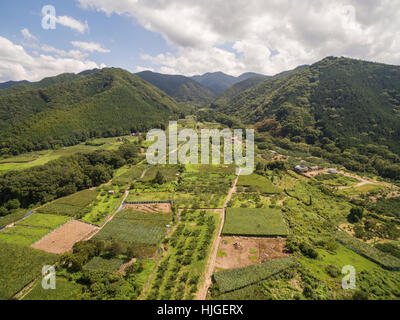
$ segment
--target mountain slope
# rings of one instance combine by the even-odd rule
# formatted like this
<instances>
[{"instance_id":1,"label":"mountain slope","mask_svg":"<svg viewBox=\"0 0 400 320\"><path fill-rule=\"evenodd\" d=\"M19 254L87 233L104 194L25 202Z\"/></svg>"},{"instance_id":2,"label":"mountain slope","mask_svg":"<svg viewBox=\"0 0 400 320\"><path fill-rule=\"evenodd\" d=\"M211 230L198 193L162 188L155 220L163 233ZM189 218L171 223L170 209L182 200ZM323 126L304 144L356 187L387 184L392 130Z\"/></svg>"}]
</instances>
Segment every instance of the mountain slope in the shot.
<instances>
[{"instance_id":1,"label":"mountain slope","mask_svg":"<svg viewBox=\"0 0 400 320\"><path fill-rule=\"evenodd\" d=\"M84 75L71 76L69 81L59 81L42 88L28 88L19 90L13 93L0 95L0 138L2 142L0 148L2 154L15 154L27 151L45 149L59 145L72 145L85 140L93 136L111 136L123 134L129 134L132 130L137 131L147 130L166 123L170 119L176 119L182 112L173 99L157 88L122 69L107 68ZM54 79L46 79L47 83L54 82Z\"/></svg>"},{"instance_id":2,"label":"mountain slope","mask_svg":"<svg viewBox=\"0 0 400 320\"><path fill-rule=\"evenodd\" d=\"M272 132L276 135L290 138L296 141L304 141L311 144L317 143L327 145L335 145L343 149L369 144L386 145L396 152L400 153L400 67L342 58L329 57L309 67L266 80L261 84L242 93L227 102L216 110L231 116L235 116L248 123L257 123L260 129Z\"/></svg>"},{"instance_id":3,"label":"mountain slope","mask_svg":"<svg viewBox=\"0 0 400 320\"><path fill-rule=\"evenodd\" d=\"M213 102L212 107L216 107L222 105L228 104L231 99L243 92L265 81L269 77L265 76L255 76L253 77L252 77L237 83L223 91L215 101Z\"/></svg>"},{"instance_id":4,"label":"mountain slope","mask_svg":"<svg viewBox=\"0 0 400 320\"><path fill-rule=\"evenodd\" d=\"M217 96L210 90L206 88L199 83L191 79L184 76L178 75L169 75L156 73L149 71L145 71L135 74L139 77L155 86L166 93L173 98L178 102L187 102L196 106L205 106L212 102Z\"/></svg>"},{"instance_id":5,"label":"mountain slope","mask_svg":"<svg viewBox=\"0 0 400 320\"><path fill-rule=\"evenodd\" d=\"M263 76L264 75L253 73L245 73L238 77L231 76L221 72L217 72L213 73L207 73L203 75L197 75L190 78L199 83L205 87L209 89L217 95L220 95L223 91L239 82L246 80L253 77Z\"/></svg>"}]
</instances>

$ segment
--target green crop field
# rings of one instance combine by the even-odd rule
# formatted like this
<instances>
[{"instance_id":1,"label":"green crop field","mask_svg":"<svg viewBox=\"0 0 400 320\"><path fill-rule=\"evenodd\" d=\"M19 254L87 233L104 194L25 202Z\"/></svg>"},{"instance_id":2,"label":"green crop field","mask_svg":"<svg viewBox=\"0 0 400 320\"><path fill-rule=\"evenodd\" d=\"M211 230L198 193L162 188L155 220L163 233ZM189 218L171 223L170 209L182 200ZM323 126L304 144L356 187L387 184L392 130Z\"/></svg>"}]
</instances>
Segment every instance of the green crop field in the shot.
<instances>
[{"instance_id":1,"label":"green crop field","mask_svg":"<svg viewBox=\"0 0 400 320\"><path fill-rule=\"evenodd\" d=\"M117 271L120 267L122 265L123 261L122 259L106 259L99 257L95 257L89 261L84 267L83 269L85 270L92 271L100 271L109 272L111 273Z\"/></svg>"},{"instance_id":2,"label":"green crop field","mask_svg":"<svg viewBox=\"0 0 400 320\"><path fill-rule=\"evenodd\" d=\"M256 283L274 275L296 265L297 263L293 256L288 258L276 259L262 264L254 265L242 268L233 269L220 271L215 273L213 277L220 292L223 293L236 290Z\"/></svg>"},{"instance_id":3,"label":"green crop field","mask_svg":"<svg viewBox=\"0 0 400 320\"><path fill-rule=\"evenodd\" d=\"M259 192L263 194L278 194L282 191L274 185L270 180L262 176L256 174L253 174L249 175L241 175L239 178L237 186L243 186L248 188L248 191L254 191Z\"/></svg>"},{"instance_id":4,"label":"green crop field","mask_svg":"<svg viewBox=\"0 0 400 320\"><path fill-rule=\"evenodd\" d=\"M177 166L155 166L157 167L152 167L147 170L144 176L141 180L144 181L150 181L154 179L155 178L158 171L162 174L166 181L166 182L170 182L175 180L177 179L177 175L179 172L179 167Z\"/></svg>"},{"instance_id":5,"label":"green crop field","mask_svg":"<svg viewBox=\"0 0 400 320\"><path fill-rule=\"evenodd\" d=\"M68 196L58 199L38 209L37 208L37 212L47 214L52 214L68 216L73 217L77 217L83 213L86 207L87 207L96 199L98 191L92 190L84 190Z\"/></svg>"},{"instance_id":6,"label":"green crop field","mask_svg":"<svg viewBox=\"0 0 400 320\"><path fill-rule=\"evenodd\" d=\"M123 210L116 215L111 222L108 223L100 232L95 235L94 239L105 240L109 240L113 239L128 243L148 245L158 245L164 237L166 233L166 225L170 223L172 218L172 214L158 213L144 213L131 210Z\"/></svg>"},{"instance_id":7,"label":"green crop field","mask_svg":"<svg viewBox=\"0 0 400 320\"><path fill-rule=\"evenodd\" d=\"M237 208L227 208L225 222L222 234L225 235L259 236L286 236L288 232L280 210L278 209L267 209Z\"/></svg>"},{"instance_id":8,"label":"green crop field","mask_svg":"<svg viewBox=\"0 0 400 320\"><path fill-rule=\"evenodd\" d=\"M52 289L47 290L43 289L41 285L41 280L35 286L22 300L40 300L47 301L56 300L54 301L61 300L76 300L79 298L79 294L82 290L82 286L76 283L60 277L57 277L56 282L56 289L52 290Z\"/></svg>"},{"instance_id":9,"label":"green crop field","mask_svg":"<svg viewBox=\"0 0 400 320\"><path fill-rule=\"evenodd\" d=\"M136 180L139 179L145 169L145 167L139 166L134 166L134 167L126 169L124 168L123 172L120 174L116 175L114 179L113 180L113 184L120 186L130 185L132 183Z\"/></svg>"},{"instance_id":10,"label":"green crop field","mask_svg":"<svg viewBox=\"0 0 400 320\"><path fill-rule=\"evenodd\" d=\"M166 192L153 192L143 193L141 192L139 193L131 191L126 200L126 202L136 202L157 201L167 201L172 200L172 196L170 193Z\"/></svg>"},{"instance_id":11,"label":"green crop field","mask_svg":"<svg viewBox=\"0 0 400 320\"><path fill-rule=\"evenodd\" d=\"M57 260L57 256L52 254L26 247L14 244L0 242L0 300L9 299L31 282L41 275L41 272L43 265L51 265Z\"/></svg>"},{"instance_id":12,"label":"green crop field","mask_svg":"<svg viewBox=\"0 0 400 320\"><path fill-rule=\"evenodd\" d=\"M6 229L0 232L0 242L4 242L21 245L28 246L34 243L39 240L52 231L61 225L67 222L70 218L62 216L53 215L41 214L36 213L29 217L16 223L16 225L12 227Z\"/></svg>"}]
</instances>

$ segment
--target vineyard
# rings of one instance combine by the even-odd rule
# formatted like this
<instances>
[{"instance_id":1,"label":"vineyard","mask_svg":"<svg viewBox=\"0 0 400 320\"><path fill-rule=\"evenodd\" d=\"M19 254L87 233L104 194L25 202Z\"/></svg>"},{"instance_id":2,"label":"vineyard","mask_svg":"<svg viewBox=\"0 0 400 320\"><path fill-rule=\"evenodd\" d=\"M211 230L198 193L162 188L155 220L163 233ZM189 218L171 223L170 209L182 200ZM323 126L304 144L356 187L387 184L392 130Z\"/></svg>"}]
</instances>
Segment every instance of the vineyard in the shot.
<instances>
[{"instance_id":1,"label":"vineyard","mask_svg":"<svg viewBox=\"0 0 400 320\"><path fill-rule=\"evenodd\" d=\"M340 242L350 249L356 252L374 262L379 264L385 268L392 270L400 270L400 259L397 258L383 252L373 247L350 236L343 232L337 232L336 236L339 242Z\"/></svg>"},{"instance_id":2,"label":"vineyard","mask_svg":"<svg viewBox=\"0 0 400 320\"><path fill-rule=\"evenodd\" d=\"M68 216L73 217L77 217L84 213L84 209L92 203L96 199L97 195L97 191L93 190L85 190L66 197L61 198L50 203L38 209L37 212L47 214L52 214Z\"/></svg>"},{"instance_id":3,"label":"vineyard","mask_svg":"<svg viewBox=\"0 0 400 320\"><path fill-rule=\"evenodd\" d=\"M166 226L171 222L172 216L171 214L159 213L144 213L131 210L123 210L116 215L111 222L106 225L100 232L95 235L94 239L105 240L109 240L114 239L121 242L149 245L155 245L161 242L165 235L166 231Z\"/></svg>"},{"instance_id":4,"label":"vineyard","mask_svg":"<svg viewBox=\"0 0 400 320\"><path fill-rule=\"evenodd\" d=\"M261 264L254 265L242 268L219 271L214 274L213 277L218 288L220 293L224 293L246 287L256 283L283 271L296 265L297 263L294 257L287 258L277 259Z\"/></svg>"},{"instance_id":5,"label":"vineyard","mask_svg":"<svg viewBox=\"0 0 400 320\"><path fill-rule=\"evenodd\" d=\"M14 244L0 242L0 300L11 298L24 287L37 278L41 273L43 265L52 265L57 260L57 256L55 255Z\"/></svg>"}]
</instances>

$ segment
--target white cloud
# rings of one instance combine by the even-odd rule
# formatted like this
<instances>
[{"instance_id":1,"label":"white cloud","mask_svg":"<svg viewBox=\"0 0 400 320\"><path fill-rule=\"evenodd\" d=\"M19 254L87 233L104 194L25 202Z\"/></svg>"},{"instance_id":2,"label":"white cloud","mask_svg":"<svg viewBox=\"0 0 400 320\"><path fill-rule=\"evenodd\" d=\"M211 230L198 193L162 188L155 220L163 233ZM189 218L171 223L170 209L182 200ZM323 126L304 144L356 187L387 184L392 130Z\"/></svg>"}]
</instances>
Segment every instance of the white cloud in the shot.
<instances>
[{"instance_id":1,"label":"white cloud","mask_svg":"<svg viewBox=\"0 0 400 320\"><path fill-rule=\"evenodd\" d=\"M250 71L272 74L295 67L302 64L311 63L330 55L346 56L400 65L400 2L388 0L339 0L335 1L309 0L296 1L290 0L249 0L245 2L241 0L168 0L78 0L83 8L100 10L109 15L113 13L130 16L148 30L161 34L166 41L175 48L176 54L166 53L152 57L143 54L144 60L149 61L160 71L165 70L175 73L191 74L219 70L234 74Z\"/></svg>"},{"instance_id":2,"label":"white cloud","mask_svg":"<svg viewBox=\"0 0 400 320\"><path fill-rule=\"evenodd\" d=\"M137 66L136 68L136 72L149 71L155 72L153 71L155 71L154 68L149 67Z\"/></svg>"},{"instance_id":3,"label":"white cloud","mask_svg":"<svg viewBox=\"0 0 400 320\"><path fill-rule=\"evenodd\" d=\"M71 42L73 46L85 51L91 52L91 53L96 51L102 53L108 53L111 51L102 47L100 44L92 42L87 42L73 41Z\"/></svg>"},{"instance_id":4,"label":"white cloud","mask_svg":"<svg viewBox=\"0 0 400 320\"><path fill-rule=\"evenodd\" d=\"M26 40L31 40L36 41L38 40L37 37L36 37L30 33L30 31L26 28L25 28L21 30L21 33Z\"/></svg>"},{"instance_id":5,"label":"white cloud","mask_svg":"<svg viewBox=\"0 0 400 320\"><path fill-rule=\"evenodd\" d=\"M83 34L84 33L89 30L89 27L87 21L84 23L81 22L71 17L67 16L59 16L55 19L57 23L69 28L70 28Z\"/></svg>"},{"instance_id":6,"label":"white cloud","mask_svg":"<svg viewBox=\"0 0 400 320\"><path fill-rule=\"evenodd\" d=\"M48 55L41 54L35 57L28 54L22 46L14 44L6 38L0 36L0 81L17 80L24 80L37 81L45 77L58 75L58 74L66 72L72 72L77 73L89 69L99 68L95 62L88 60L81 60L74 58L59 58Z\"/></svg>"}]
</instances>

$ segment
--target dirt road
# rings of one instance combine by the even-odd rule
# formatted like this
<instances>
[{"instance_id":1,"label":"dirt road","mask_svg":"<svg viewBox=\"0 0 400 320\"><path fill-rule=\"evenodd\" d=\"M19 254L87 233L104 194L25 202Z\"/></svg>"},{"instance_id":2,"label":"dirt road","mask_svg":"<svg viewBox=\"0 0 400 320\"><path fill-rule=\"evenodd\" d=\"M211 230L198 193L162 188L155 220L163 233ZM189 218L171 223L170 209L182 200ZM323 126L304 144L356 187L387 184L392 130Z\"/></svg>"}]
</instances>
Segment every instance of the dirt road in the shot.
<instances>
[{"instance_id":1,"label":"dirt road","mask_svg":"<svg viewBox=\"0 0 400 320\"><path fill-rule=\"evenodd\" d=\"M222 219L219 232L218 230L218 235L215 239L213 245L211 253L206 269L205 280L196 296L196 300L205 300L207 295L208 290L212 283L212 276L215 266L217 255L218 249L221 239L221 235L223 228L225 220L225 215L227 206L234 192L235 192L237 183L240 175L240 170L239 174L236 178L233 185L228 194L222 210Z\"/></svg>"}]
</instances>

